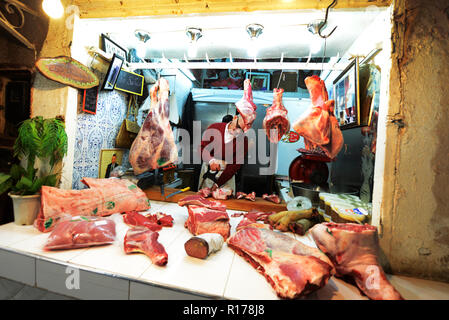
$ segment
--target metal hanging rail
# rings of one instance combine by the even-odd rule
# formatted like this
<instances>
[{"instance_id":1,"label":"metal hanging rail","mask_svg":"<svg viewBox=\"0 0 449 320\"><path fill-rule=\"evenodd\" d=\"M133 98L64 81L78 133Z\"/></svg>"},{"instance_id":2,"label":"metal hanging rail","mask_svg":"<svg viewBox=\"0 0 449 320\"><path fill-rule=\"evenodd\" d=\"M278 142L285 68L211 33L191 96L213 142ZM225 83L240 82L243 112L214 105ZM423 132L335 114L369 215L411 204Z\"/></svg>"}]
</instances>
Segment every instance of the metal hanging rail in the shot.
<instances>
[{"instance_id":1,"label":"metal hanging rail","mask_svg":"<svg viewBox=\"0 0 449 320\"><path fill-rule=\"evenodd\" d=\"M325 63L287 62L212 62L174 62L137 63L129 63L128 66L131 69L249 69L255 70L259 69L272 70L272 69L297 70L336 70L343 71L348 65L339 63Z\"/></svg>"}]
</instances>

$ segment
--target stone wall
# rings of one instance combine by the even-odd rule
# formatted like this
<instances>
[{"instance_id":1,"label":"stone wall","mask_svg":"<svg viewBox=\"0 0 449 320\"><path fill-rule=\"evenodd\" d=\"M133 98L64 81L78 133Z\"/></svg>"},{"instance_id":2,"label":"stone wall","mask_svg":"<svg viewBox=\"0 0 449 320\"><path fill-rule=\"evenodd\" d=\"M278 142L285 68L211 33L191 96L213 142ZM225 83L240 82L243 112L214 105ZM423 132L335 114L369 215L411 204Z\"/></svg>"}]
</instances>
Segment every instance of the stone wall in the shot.
<instances>
[{"instance_id":1,"label":"stone wall","mask_svg":"<svg viewBox=\"0 0 449 320\"><path fill-rule=\"evenodd\" d=\"M380 245L389 263L389 268L393 273L409 275L436 280L449 281L449 186L449 137L448 88L449 70L448 66L449 50L449 2L445 0L397 0L394 4L394 24L392 32L392 65L390 77L389 109L387 117L385 151L385 165L383 173L383 197L380 221L381 233Z\"/></svg>"}]
</instances>

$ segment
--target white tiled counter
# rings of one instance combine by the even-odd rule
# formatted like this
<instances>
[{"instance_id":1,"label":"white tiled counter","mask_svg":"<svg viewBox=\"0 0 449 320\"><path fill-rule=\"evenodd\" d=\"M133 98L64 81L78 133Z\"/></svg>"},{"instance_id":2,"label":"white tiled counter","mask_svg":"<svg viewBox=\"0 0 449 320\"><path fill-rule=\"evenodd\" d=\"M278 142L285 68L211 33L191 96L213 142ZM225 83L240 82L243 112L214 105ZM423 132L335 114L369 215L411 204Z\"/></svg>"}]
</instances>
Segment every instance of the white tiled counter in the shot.
<instances>
[{"instance_id":1,"label":"white tiled counter","mask_svg":"<svg viewBox=\"0 0 449 320\"><path fill-rule=\"evenodd\" d=\"M159 241L163 244L168 254L167 266L161 267L152 264L150 259L144 254L125 254L123 250L123 239L128 227L118 213L110 217L116 222L117 241L112 245L60 251L43 251L42 248L49 234L40 232L32 226L19 226L12 223L0 226L0 276L26 284L68 296L85 299L230 299L268 300L278 299L274 291L263 276L225 244L221 250L204 260L192 258L185 253L184 244L192 235L184 227L184 223L188 216L187 209L174 203L151 201L151 212L161 211L174 217L174 227L160 230ZM449 284L397 276L389 276L390 281L406 299L449 299ZM307 299L367 299L359 293L357 288L333 277L325 287L308 296ZM308 245L315 246L312 239L288 233ZM231 218L231 234L235 233L235 228L242 218ZM73 279L79 279L79 286L73 284L78 283ZM237 211L228 210L229 215Z\"/></svg>"}]
</instances>

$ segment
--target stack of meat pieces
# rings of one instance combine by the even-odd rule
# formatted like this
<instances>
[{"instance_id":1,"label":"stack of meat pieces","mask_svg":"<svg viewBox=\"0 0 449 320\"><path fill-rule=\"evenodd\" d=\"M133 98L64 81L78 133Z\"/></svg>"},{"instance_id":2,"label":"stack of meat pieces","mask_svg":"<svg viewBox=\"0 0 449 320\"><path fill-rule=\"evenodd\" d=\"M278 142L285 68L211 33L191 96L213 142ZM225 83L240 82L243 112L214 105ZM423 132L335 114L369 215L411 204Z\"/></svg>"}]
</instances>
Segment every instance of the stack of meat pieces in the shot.
<instances>
[{"instance_id":1,"label":"stack of meat pieces","mask_svg":"<svg viewBox=\"0 0 449 320\"><path fill-rule=\"evenodd\" d=\"M169 82L165 79L161 77L150 90L151 105L147 116L141 128L130 149L129 157L129 161L133 168L136 175L140 174L144 172L166 166L177 161L177 150L173 133L169 121Z\"/></svg>"},{"instance_id":2,"label":"stack of meat pieces","mask_svg":"<svg viewBox=\"0 0 449 320\"><path fill-rule=\"evenodd\" d=\"M231 197L232 197L233 193L232 189L226 186L224 186L224 187L212 189L207 187L205 188L200 189L198 192L199 195L205 198L207 198L211 196L215 199L220 200L226 200Z\"/></svg>"},{"instance_id":3,"label":"stack of meat pieces","mask_svg":"<svg viewBox=\"0 0 449 320\"><path fill-rule=\"evenodd\" d=\"M324 286L327 282L333 273L333 266L329 259L321 252L318 249L306 246L297 240L284 234L263 228L256 228L249 226L235 233L228 241L228 246L250 263L257 271L264 275L279 297L290 299L297 298L308 294Z\"/></svg>"},{"instance_id":4,"label":"stack of meat pieces","mask_svg":"<svg viewBox=\"0 0 449 320\"><path fill-rule=\"evenodd\" d=\"M256 110L257 108L253 101L252 91L250 79L246 79L244 82L244 95L241 100L236 103L236 108L243 120L244 124L242 128L243 132L247 132L251 128L252 124L256 118Z\"/></svg>"},{"instance_id":5,"label":"stack of meat pieces","mask_svg":"<svg viewBox=\"0 0 449 320\"><path fill-rule=\"evenodd\" d=\"M285 90L274 88L273 91L273 103L271 107L267 109L265 117L263 121L263 127L266 131L266 134L270 142L274 143L278 143L281 139L290 129L290 124L287 116L288 110L282 105L282 95Z\"/></svg>"},{"instance_id":6,"label":"stack of meat pieces","mask_svg":"<svg viewBox=\"0 0 449 320\"><path fill-rule=\"evenodd\" d=\"M305 79L305 83L311 96L312 104L308 110L302 115L301 115L293 125L293 128L299 135L304 137L305 148L311 152L323 154L332 159L336 157L343 145L343 136L339 127L338 121L334 114L334 100L328 100L328 94L324 82L318 76L314 75Z\"/></svg>"},{"instance_id":7,"label":"stack of meat pieces","mask_svg":"<svg viewBox=\"0 0 449 320\"><path fill-rule=\"evenodd\" d=\"M185 227L194 235L197 235L205 233L217 233L223 236L225 241L230 235L230 228L229 217L226 211L226 207L218 201L210 200L204 198L198 195L192 195L179 200L178 205L183 206L187 206L189 216L185 223Z\"/></svg>"},{"instance_id":8,"label":"stack of meat pieces","mask_svg":"<svg viewBox=\"0 0 449 320\"><path fill-rule=\"evenodd\" d=\"M270 225L266 224L264 224L268 222L268 217L276 212L265 212L259 211L255 209L252 209L252 210L246 213L235 213L231 216L234 217L238 217L243 216L243 218L237 226L235 231L238 231L249 226L251 226L261 228L268 228L272 229ZM257 222L259 221L263 222L262 224Z\"/></svg>"},{"instance_id":9,"label":"stack of meat pieces","mask_svg":"<svg viewBox=\"0 0 449 320\"><path fill-rule=\"evenodd\" d=\"M332 261L336 269L336 276L340 277L349 276L354 280L359 289L371 299L378 300L397 300L402 299L401 295L395 289L388 281L384 272L377 259L378 249L378 242L377 229L375 226L354 224L350 223L323 223L314 226L310 231L315 242L320 250L326 254Z\"/></svg>"},{"instance_id":10,"label":"stack of meat pieces","mask_svg":"<svg viewBox=\"0 0 449 320\"><path fill-rule=\"evenodd\" d=\"M244 199L249 200L254 202L256 199L256 193L254 191L248 194L247 194L243 192L237 192L236 195L236 199Z\"/></svg>"}]
</instances>

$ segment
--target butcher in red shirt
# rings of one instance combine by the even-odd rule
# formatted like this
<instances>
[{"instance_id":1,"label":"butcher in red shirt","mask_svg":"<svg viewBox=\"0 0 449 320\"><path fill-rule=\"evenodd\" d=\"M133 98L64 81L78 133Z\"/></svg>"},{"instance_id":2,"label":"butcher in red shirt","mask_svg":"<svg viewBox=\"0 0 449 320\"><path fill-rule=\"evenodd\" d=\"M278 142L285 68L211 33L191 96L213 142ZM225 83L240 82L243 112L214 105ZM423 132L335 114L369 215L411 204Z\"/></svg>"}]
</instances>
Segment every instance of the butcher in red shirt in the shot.
<instances>
[{"instance_id":1,"label":"butcher in red shirt","mask_svg":"<svg viewBox=\"0 0 449 320\"><path fill-rule=\"evenodd\" d=\"M233 116L229 115L223 117L222 122L211 124L206 130L203 135L200 148L203 165L200 176L199 186L203 188L208 187L212 188L221 187L225 185L230 188L235 192L235 175L241 167L248 150L248 138L244 136L242 128L244 126L243 119L240 115ZM203 175L208 170L208 165L212 171L219 171L218 178L216 185L209 179L206 179L202 185ZM227 149L231 154L225 155ZM220 140L215 142L215 137Z\"/></svg>"}]
</instances>

